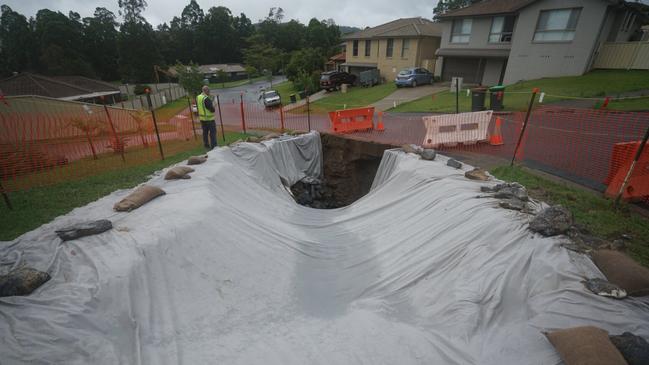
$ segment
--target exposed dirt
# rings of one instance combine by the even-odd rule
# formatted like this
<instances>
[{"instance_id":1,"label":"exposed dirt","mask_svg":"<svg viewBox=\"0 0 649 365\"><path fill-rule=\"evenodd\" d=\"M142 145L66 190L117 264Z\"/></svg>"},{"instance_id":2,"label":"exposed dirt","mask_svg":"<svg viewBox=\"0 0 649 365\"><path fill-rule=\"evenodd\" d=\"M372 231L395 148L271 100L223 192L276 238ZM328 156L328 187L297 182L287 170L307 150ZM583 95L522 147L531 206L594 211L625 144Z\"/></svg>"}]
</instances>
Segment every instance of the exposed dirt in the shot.
<instances>
[{"instance_id":1,"label":"exposed dirt","mask_svg":"<svg viewBox=\"0 0 649 365\"><path fill-rule=\"evenodd\" d=\"M298 203L315 208L327 209L345 206L352 203L368 193L381 160L384 151L394 146L349 139L329 134L321 134L322 141L324 168L324 177L322 181L308 180L299 182L292 187L292 191Z\"/></svg>"}]
</instances>

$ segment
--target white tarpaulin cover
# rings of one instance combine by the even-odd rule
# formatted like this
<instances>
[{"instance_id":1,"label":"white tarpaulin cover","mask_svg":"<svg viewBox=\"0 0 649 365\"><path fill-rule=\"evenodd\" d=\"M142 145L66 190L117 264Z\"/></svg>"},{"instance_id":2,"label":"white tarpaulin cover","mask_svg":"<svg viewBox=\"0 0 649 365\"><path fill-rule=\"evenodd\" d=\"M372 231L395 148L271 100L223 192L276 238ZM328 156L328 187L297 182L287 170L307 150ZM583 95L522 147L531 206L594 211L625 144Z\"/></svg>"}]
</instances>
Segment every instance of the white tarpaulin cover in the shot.
<instances>
[{"instance_id":1,"label":"white tarpaulin cover","mask_svg":"<svg viewBox=\"0 0 649 365\"><path fill-rule=\"evenodd\" d=\"M559 247L560 238L543 238L528 231L528 215L499 208L494 198L477 198L482 183L464 178L464 171L447 167L443 155L431 162L396 150L387 150L370 193L350 206L333 210L317 210L297 205L280 181L292 184L307 175L317 176L322 168L320 139L316 133L255 144L245 143L212 151L206 164L197 165L190 180L164 181L161 174L148 181L168 192L131 213L115 213L111 206L130 192L122 190L80 208L12 241L0 244L0 260L4 273L15 261L50 273L53 278L29 296L0 298L0 363L119 364L560 364L558 355L541 331L580 325L596 325L616 335L626 330L649 338L649 299L616 300L597 296L583 288L582 278L602 276L588 258ZM62 243L53 231L76 222L104 218L111 219L115 228L104 233Z\"/></svg>"}]
</instances>

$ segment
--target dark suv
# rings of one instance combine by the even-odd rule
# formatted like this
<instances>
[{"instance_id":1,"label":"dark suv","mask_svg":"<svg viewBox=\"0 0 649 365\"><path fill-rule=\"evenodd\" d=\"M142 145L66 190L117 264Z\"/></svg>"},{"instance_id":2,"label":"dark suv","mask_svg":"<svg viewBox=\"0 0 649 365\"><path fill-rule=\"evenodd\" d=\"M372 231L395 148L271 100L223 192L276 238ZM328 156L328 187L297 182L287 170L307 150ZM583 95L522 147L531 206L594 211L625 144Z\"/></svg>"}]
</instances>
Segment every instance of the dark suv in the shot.
<instances>
[{"instance_id":1,"label":"dark suv","mask_svg":"<svg viewBox=\"0 0 649 365\"><path fill-rule=\"evenodd\" d=\"M328 71L321 74L320 83L320 87L325 90L330 91L334 90L338 88L343 84L353 84L356 80L356 76L346 72L336 71Z\"/></svg>"}]
</instances>

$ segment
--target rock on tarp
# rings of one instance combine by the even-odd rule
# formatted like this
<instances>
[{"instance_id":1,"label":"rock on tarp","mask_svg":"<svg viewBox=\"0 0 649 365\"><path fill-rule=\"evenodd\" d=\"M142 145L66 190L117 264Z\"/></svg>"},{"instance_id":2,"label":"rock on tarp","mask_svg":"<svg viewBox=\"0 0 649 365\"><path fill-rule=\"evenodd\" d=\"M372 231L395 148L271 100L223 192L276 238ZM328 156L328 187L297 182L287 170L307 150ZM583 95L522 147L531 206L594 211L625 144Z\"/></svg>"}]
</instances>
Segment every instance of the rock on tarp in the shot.
<instances>
[{"instance_id":1,"label":"rock on tarp","mask_svg":"<svg viewBox=\"0 0 649 365\"><path fill-rule=\"evenodd\" d=\"M602 276L588 258L560 247L561 239L529 233L528 215L497 208L497 198L477 198L477 183L464 177L464 171L446 166L447 157L440 155L430 162L397 150L386 150L370 193L349 206L329 211L299 206L285 189L307 176L318 178L322 169L319 135L312 133L293 138L272 140L260 144L242 143L232 148L221 147L209 152L209 160L182 184L156 176L146 183L163 188L168 194L127 214L114 214L112 205L131 191L119 191L74 211L13 241L0 245L0 257L17 257L12 252L22 252L23 262L51 273L52 280L27 297L0 298L0 351L3 363L20 363L125 364L497 364L560 364L559 355L541 332L593 324L615 335L628 331L645 338L649 336L649 298L614 300L593 295L580 283L586 277ZM83 244L71 242L63 246L51 230L71 221L116 216L112 233L84 238Z\"/></svg>"}]
</instances>

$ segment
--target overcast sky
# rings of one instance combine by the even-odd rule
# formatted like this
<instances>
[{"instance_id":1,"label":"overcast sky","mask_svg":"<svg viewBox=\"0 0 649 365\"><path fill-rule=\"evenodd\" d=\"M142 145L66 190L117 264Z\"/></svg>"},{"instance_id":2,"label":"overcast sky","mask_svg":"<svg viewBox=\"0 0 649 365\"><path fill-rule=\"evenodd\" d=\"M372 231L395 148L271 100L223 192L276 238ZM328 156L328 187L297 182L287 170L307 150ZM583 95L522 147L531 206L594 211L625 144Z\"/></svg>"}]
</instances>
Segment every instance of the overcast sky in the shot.
<instances>
[{"instance_id":1,"label":"overcast sky","mask_svg":"<svg viewBox=\"0 0 649 365\"><path fill-rule=\"evenodd\" d=\"M419 16L431 18L433 9L438 0L329 0L325 1L319 0L198 0L199 4L204 11L213 6L224 6L230 9L234 15L244 13L255 22L265 17L271 7L283 7L285 14L285 20L297 19L304 23L315 16L319 20L332 18L337 24L360 27L373 26L398 18ZM82 17L91 16L96 7L106 7L117 15L118 5L118 0L0 0L0 3L8 5L14 10L19 12L28 17L35 15L38 10L44 8L60 11L67 15L70 10L78 12ZM173 16L179 16L183 8L188 4L190 0L147 0L148 6L144 14L148 21L154 25L165 22L169 23Z\"/></svg>"}]
</instances>

